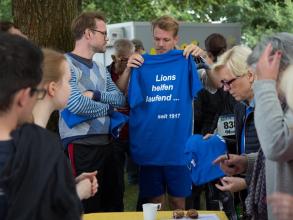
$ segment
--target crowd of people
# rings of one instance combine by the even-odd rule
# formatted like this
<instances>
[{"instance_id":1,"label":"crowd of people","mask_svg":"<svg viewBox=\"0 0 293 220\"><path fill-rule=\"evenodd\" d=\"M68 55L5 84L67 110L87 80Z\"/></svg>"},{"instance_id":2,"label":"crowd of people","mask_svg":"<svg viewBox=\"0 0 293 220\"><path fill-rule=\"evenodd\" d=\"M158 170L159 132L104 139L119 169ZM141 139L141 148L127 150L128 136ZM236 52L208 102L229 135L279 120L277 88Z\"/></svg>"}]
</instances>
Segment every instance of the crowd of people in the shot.
<instances>
[{"instance_id":1,"label":"crowd of people","mask_svg":"<svg viewBox=\"0 0 293 220\"><path fill-rule=\"evenodd\" d=\"M147 54L140 40L118 39L114 44L113 62L107 67L94 57L95 53L105 53L108 39L105 15L99 12L84 12L72 21L71 30L74 40L74 49L66 54L47 48L41 49L30 41L12 22L0 21L0 215L0 219L81 219L83 213L104 212L124 212L124 170L127 163L128 181L139 186L137 210L141 210L144 203L161 203L163 209L200 209L200 193L205 190L206 210L224 210L229 219L292 219L293 215L293 164L293 33L278 33L265 37L252 49L242 45L227 45L226 39L216 32L206 37L204 48L191 44L178 51L179 33L179 22L169 16L162 16L152 22L152 32L156 55ZM223 138L227 148L225 153L214 158L210 166L218 166L223 174L221 178L199 185L192 181L190 167L186 165L185 144L192 134L203 135L202 141L206 141L216 134ZM50 117L54 110L59 110L59 135L45 129ZM197 163L202 163L206 158L197 158Z\"/></svg>"}]
</instances>

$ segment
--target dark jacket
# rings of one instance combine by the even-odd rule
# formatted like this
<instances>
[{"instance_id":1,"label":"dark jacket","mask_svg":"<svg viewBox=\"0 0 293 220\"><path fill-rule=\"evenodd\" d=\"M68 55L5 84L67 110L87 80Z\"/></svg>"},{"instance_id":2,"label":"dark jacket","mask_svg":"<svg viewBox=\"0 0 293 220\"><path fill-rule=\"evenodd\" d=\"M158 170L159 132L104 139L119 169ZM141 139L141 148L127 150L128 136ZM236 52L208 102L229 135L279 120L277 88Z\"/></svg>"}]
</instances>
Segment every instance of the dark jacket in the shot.
<instances>
[{"instance_id":1,"label":"dark jacket","mask_svg":"<svg viewBox=\"0 0 293 220\"><path fill-rule=\"evenodd\" d=\"M81 216L81 204L76 192L74 179L67 159L63 152L61 143L58 137L53 133L33 124L26 124L12 133L13 145L12 154L5 166L0 178L3 188L8 200L8 207L7 220L32 220L49 219L60 220L68 219L79 220Z\"/></svg>"},{"instance_id":2,"label":"dark jacket","mask_svg":"<svg viewBox=\"0 0 293 220\"><path fill-rule=\"evenodd\" d=\"M237 141L237 145L236 152L233 152L239 154L240 154L241 150L241 144L242 130L245 124L245 152L246 154L253 153L257 152L259 150L260 146L254 122L254 114L253 110L250 114L248 114L246 118L246 106L244 103L240 102L235 105L235 132Z\"/></svg>"}]
</instances>

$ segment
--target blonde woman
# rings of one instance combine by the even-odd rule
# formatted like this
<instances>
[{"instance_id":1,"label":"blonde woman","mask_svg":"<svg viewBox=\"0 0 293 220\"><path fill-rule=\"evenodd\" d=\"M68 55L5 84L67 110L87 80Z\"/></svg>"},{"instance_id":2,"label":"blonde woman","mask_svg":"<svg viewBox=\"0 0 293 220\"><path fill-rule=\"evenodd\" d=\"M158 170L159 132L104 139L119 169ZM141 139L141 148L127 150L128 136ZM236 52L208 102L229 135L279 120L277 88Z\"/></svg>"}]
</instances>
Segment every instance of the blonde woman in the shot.
<instances>
[{"instance_id":1,"label":"blonde woman","mask_svg":"<svg viewBox=\"0 0 293 220\"><path fill-rule=\"evenodd\" d=\"M224 90L229 92L239 103L235 105L235 123L236 143L235 154L222 155L213 162L220 164L221 168L227 175L226 177L222 178L220 183L215 185L217 188L223 191L237 192L245 189L253 185L259 192L255 198L253 191L250 189L247 198L241 198L247 200L246 205L247 215L255 219L267 219L266 205L263 201L266 195L264 173L265 173L263 153L259 151L260 145L254 123L254 94L252 89L252 85L255 79L255 74L246 62L251 53L250 49L244 46L236 46L226 52L219 58L217 63L213 66L212 70L214 75L219 78L223 86ZM237 174L245 174L245 178L233 176ZM252 199L259 202L253 206L251 204Z\"/></svg>"},{"instance_id":2,"label":"blonde woman","mask_svg":"<svg viewBox=\"0 0 293 220\"><path fill-rule=\"evenodd\" d=\"M48 122L50 116L53 111L64 108L66 106L70 92L69 79L70 81L70 73L68 64L63 54L50 49L43 49L44 58L43 67L43 75L42 84L44 91L38 101L34 107L33 111L34 123L40 126L45 128ZM97 191L98 186L96 177L97 171L89 173L84 173L75 178L77 192L80 199L86 199L94 195Z\"/></svg>"}]
</instances>

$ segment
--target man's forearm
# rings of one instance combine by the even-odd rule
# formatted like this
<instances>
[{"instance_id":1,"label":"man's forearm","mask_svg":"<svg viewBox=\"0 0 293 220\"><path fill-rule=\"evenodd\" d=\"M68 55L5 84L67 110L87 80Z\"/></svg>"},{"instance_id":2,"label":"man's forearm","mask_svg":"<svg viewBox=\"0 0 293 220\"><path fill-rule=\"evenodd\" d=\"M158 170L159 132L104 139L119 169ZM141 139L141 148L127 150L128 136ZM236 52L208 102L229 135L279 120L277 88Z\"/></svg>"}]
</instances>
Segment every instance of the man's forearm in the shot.
<instances>
[{"instance_id":1,"label":"man's forearm","mask_svg":"<svg viewBox=\"0 0 293 220\"><path fill-rule=\"evenodd\" d=\"M117 87L125 94L127 92L129 79L130 77L131 68L127 67L124 71L123 73L116 82Z\"/></svg>"}]
</instances>

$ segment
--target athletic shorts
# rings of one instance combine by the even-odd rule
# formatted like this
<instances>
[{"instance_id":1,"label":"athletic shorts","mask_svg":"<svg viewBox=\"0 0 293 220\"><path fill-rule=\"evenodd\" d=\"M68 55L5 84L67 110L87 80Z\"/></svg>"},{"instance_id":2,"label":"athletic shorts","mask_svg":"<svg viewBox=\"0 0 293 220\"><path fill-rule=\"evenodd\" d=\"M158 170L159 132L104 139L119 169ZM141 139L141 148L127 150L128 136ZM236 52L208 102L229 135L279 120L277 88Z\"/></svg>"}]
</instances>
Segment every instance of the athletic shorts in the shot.
<instances>
[{"instance_id":1,"label":"athletic shorts","mask_svg":"<svg viewBox=\"0 0 293 220\"><path fill-rule=\"evenodd\" d=\"M150 198L159 196L166 193L166 192L170 195L174 197L186 197L191 194L192 184L190 172L186 166L140 166L140 174L139 183L141 196L144 198Z\"/></svg>"}]
</instances>

